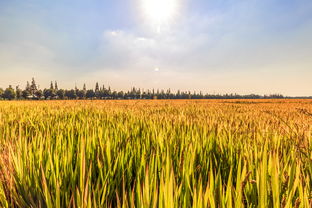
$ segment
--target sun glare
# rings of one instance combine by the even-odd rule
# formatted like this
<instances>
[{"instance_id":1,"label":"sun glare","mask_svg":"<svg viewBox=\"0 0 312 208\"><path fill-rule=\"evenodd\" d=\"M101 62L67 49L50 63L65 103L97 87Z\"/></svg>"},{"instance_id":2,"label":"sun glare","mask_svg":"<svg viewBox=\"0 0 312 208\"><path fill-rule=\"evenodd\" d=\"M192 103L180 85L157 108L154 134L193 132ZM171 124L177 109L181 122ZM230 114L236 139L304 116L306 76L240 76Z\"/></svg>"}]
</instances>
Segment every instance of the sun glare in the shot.
<instances>
[{"instance_id":1,"label":"sun glare","mask_svg":"<svg viewBox=\"0 0 312 208\"><path fill-rule=\"evenodd\" d=\"M168 23L174 16L177 11L177 0L141 0L142 2L142 7L145 17L149 19L148 21L151 21L152 24L160 25L166 23Z\"/></svg>"}]
</instances>

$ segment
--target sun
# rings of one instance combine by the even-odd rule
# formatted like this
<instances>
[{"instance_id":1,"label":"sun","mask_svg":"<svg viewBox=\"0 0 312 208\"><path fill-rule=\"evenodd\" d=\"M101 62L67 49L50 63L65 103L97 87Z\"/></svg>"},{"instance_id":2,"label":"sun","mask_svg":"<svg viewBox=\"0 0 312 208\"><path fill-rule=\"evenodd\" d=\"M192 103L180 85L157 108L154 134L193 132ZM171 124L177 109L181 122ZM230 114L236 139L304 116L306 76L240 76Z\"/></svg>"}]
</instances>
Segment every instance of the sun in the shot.
<instances>
[{"instance_id":1,"label":"sun","mask_svg":"<svg viewBox=\"0 0 312 208\"><path fill-rule=\"evenodd\" d=\"M167 23L172 19L177 11L178 4L177 1L179 0L141 0L142 4L142 8L144 13L145 18L147 18L151 23L159 26L159 25Z\"/></svg>"}]
</instances>

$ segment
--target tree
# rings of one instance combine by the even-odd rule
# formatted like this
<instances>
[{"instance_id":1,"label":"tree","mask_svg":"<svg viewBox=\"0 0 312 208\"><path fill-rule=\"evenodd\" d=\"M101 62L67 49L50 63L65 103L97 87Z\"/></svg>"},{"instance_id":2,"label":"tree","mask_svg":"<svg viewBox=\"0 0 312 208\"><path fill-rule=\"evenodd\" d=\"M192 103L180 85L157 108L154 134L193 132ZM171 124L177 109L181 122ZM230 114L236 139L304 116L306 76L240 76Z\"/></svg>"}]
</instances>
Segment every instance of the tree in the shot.
<instances>
[{"instance_id":1,"label":"tree","mask_svg":"<svg viewBox=\"0 0 312 208\"><path fill-rule=\"evenodd\" d=\"M37 90L35 93L35 97L36 95L37 99L41 99L43 95L43 94L42 90Z\"/></svg>"},{"instance_id":2,"label":"tree","mask_svg":"<svg viewBox=\"0 0 312 208\"><path fill-rule=\"evenodd\" d=\"M87 98L89 99L93 99L95 95L94 91L91 89L92 90L87 90L86 95Z\"/></svg>"},{"instance_id":3,"label":"tree","mask_svg":"<svg viewBox=\"0 0 312 208\"><path fill-rule=\"evenodd\" d=\"M43 95L45 98L46 99L50 98L51 99L55 98L56 97L56 93L55 90L49 89L44 89L43 91Z\"/></svg>"},{"instance_id":4,"label":"tree","mask_svg":"<svg viewBox=\"0 0 312 208\"><path fill-rule=\"evenodd\" d=\"M117 96L118 96L119 99L124 99L124 92L123 91L119 91Z\"/></svg>"},{"instance_id":5,"label":"tree","mask_svg":"<svg viewBox=\"0 0 312 208\"><path fill-rule=\"evenodd\" d=\"M50 90L54 90L53 82L51 80L50 86Z\"/></svg>"},{"instance_id":6,"label":"tree","mask_svg":"<svg viewBox=\"0 0 312 208\"><path fill-rule=\"evenodd\" d=\"M85 99L86 95L86 91L84 90L78 90L77 93L78 98L81 99Z\"/></svg>"},{"instance_id":7,"label":"tree","mask_svg":"<svg viewBox=\"0 0 312 208\"><path fill-rule=\"evenodd\" d=\"M43 91L43 95L45 98L46 99L50 98L51 99L55 98L56 96L56 90L54 88L53 83L51 80L50 87L49 89L44 89Z\"/></svg>"},{"instance_id":8,"label":"tree","mask_svg":"<svg viewBox=\"0 0 312 208\"><path fill-rule=\"evenodd\" d=\"M25 89L25 90L22 91L22 97L25 99L29 98L27 97L30 96L30 92L29 91Z\"/></svg>"},{"instance_id":9,"label":"tree","mask_svg":"<svg viewBox=\"0 0 312 208\"><path fill-rule=\"evenodd\" d=\"M24 91L27 91L21 94L25 94L26 95L27 93L27 97L24 98L27 99L29 95L30 97L31 94L31 88L29 83L28 80Z\"/></svg>"},{"instance_id":10,"label":"tree","mask_svg":"<svg viewBox=\"0 0 312 208\"><path fill-rule=\"evenodd\" d=\"M0 99L4 97L3 96L4 92L2 88L0 88Z\"/></svg>"},{"instance_id":11,"label":"tree","mask_svg":"<svg viewBox=\"0 0 312 208\"><path fill-rule=\"evenodd\" d=\"M25 89L29 91L30 91L30 85L28 81L27 80L26 88Z\"/></svg>"},{"instance_id":12,"label":"tree","mask_svg":"<svg viewBox=\"0 0 312 208\"><path fill-rule=\"evenodd\" d=\"M72 99L76 99L77 97L76 90L70 90L70 98Z\"/></svg>"},{"instance_id":13,"label":"tree","mask_svg":"<svg viewBox=\"0 0 312 208\"><path fill-rule=\"evenodd\" d=\"M93 95L97 98L100 98L100 91L98 82L96 82L95 89L95 95Z\"/></svg>"},{"instance_id":14,"label":"tree","mask_svg":"<svg viewBox=\"0 0 312 208\"><path fill-rule=\"evenodd\" d=\"M69 98L70 99L76 99L77 98L76 91L76 90L72 89L73 90L68 90L65 92L65 96Z\"/></svg>"},{"instance_id":15,"label":"tree","mask_svg":"<svg viewBox=\"0 0 312 208\"><path fill-rule=\"evenodd\" d=\"M29 85L30 94L33 96L34 96L36 91L37 91L37 86L35 81L33 77L32 80L30 87Z\"/></svg>"},{"instance_id":16,"label":"tree","mask_svg":"<svg viewBox=\"0 0 312 208\"><path fill-rule=\"evenodd\" d=\"M113 99L117 99L117 95L118 95L117 91L113 91L112 93L112 97Z\"/></svg>"},{"instance_id":17,"label":"tree","mask_svg":"<svg viewBox=\"0 0 312 208\"><path fill-rule=\"evenodd\" d=\"M56 92L58 91L54 90L51 90L51 99L55 99L56 97Z\"/></svg>"},{"instance_id":18,"label":"tree","mask_svg":"<svg viewBox=\"0 0 312 208\"><path fill-rule=\"evenodd\" d=\"M110 99L111 95L111 89L109 85L107 92L107 95Z\"/></svg>"},{"instance_id":19,"label":"tree","mask_svg":"<svg viewBox=\"0 0 312 208\"><path fill-rule=\"evenodd\" d=\"M11 100L16 98L16 94L14 90L10 84L8 88L6 88L6 90L4 92L3 97L6 99Z\"/></svg>"},{"instance_id":20,"label":"tree","mask_svg":"<svg viewBox=\"0 0 312 208\"><path fill-rule=\"evenodd\" d=\"M95 91L95 92L99 91L99 86L98 82L96 82Z\"/></svg>"},{"instance_id":21,"label":"tree","mask_svg":"<svg viewBox=\"0 0 312 208\"><path fill-rule=\"evenodd\" d=\"M65 97L65 91L63 89L59 89L58 91L57 89L56 95L57 95L59 99L64 99Z\"/></svg>"},{"instance_id":22,"label":"tree","mask_svg":"<svg viewBox=\"0 0 312 208\"><path fill-rule=\"evenodd\" d=\"M16 98L18 99L22 99L23 95L22 97L22 90L18 87L20 86L16 86Z\"/></svg>"},{"instance_id":23,"label":"tree","mask_svg":"<svg viewBox=\"0 0 312 208\"><path fill-rule=\"evenodd\" d=\"M58 90L58 85L56 80L55 82L54 88L57 92Z\"/></svg>"},{"instance_id":24,"label":"tree","mask_svg":"<svg viewBox=\"0 0 312 208\"><path fill-rule=\"evenodd\" d=\"M47 99L51 97L52 93L51 94L52 90L50 89L44 89L43 91L43 95L45 99Z\"/></svg>"}]
</instances>

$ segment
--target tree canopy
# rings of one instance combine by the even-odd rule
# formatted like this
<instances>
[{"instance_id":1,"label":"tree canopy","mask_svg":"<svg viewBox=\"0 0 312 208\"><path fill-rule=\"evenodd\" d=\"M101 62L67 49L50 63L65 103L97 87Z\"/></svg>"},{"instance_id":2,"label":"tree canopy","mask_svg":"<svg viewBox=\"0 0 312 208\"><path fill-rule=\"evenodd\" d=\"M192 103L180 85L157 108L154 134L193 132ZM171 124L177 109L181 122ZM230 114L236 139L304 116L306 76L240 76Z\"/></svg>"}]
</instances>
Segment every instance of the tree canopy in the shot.
<instances>
[{"instance_id":1,"label":"tree canopy","mask_svg":"<svg viewBox=\"0 0 312 208\"><path fill-rule=\"evenodd\" d=\"M97 81L93 89L88 89L84 83L82 89L78 89L76 86L74 89L63 89L59 88L58 84L55 80L50 82L50 88L40 89L33 77L30 83L27 81L25 89L23 90L18 87L17 85L15 90L11 85L4 90L0 88L0 99L12 100L15 99L84 99L257 99L284 98L284 96L280 94L266 95L260 95L252 94L248 95L228 94L204 94L201 92L180 91L174 92L170 89L164 90L155 89L149 90L143 90L139 88L134 87L127 91L119 91L113 90L109 87L106 88L103 84L101 88Z\"/></svg>"}]
</instances>

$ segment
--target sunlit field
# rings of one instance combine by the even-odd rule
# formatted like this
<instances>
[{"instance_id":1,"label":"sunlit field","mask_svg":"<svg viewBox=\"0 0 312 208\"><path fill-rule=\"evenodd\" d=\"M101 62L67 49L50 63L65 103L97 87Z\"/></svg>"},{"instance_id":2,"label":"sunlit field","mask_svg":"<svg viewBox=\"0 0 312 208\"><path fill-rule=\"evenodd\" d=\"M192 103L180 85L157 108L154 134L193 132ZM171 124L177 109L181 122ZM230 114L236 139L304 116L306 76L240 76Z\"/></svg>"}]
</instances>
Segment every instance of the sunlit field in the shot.
<instances>
[{"instance_id":1,"label":"sunlit field","mask_svg":"<svg viewBox=\"0 0 312 208\"><path fill-rule=\"evenodd\" d=\"M169 100L134 100L124 101L0 101L0 207L145 207L262 207L312 207L312 100Z\"/></svg>"}]
</instances>

